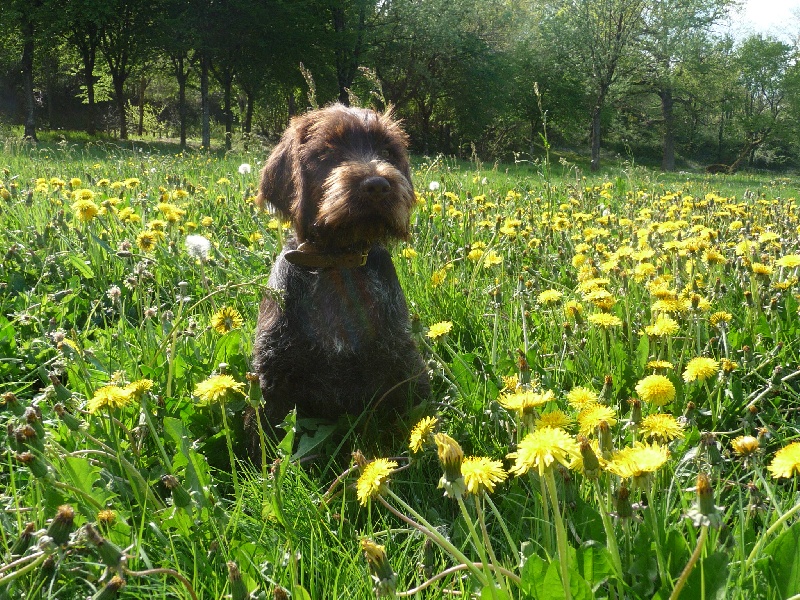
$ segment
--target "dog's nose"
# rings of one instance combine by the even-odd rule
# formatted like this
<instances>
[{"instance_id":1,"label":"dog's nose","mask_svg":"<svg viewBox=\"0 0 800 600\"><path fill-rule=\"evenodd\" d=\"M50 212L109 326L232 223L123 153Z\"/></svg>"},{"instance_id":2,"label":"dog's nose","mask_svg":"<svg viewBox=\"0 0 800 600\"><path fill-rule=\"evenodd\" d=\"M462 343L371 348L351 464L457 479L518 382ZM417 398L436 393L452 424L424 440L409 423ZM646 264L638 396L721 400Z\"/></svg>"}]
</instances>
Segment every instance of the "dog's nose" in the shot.
<instances>
[{"instance_id":1,"label":"dog's nose","mask_svg":"<svg viewBox=\"0 0 800 600\"><path fill-rule=\"evenodd\" d=\"M379 197L387 195L391 190L391 185L386 178L379 176L373 176L364 180L362 184L362 188L366 194L375 197Z\"/></svg>"}]
</instances>

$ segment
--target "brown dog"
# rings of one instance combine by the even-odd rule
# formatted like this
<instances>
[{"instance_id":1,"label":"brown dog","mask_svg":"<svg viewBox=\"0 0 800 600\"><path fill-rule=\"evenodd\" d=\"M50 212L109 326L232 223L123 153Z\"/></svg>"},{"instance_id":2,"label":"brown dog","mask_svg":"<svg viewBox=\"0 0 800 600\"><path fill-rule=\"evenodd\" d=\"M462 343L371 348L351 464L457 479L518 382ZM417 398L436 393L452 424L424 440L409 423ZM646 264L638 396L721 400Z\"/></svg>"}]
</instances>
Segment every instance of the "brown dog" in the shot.
<instances>
[{"instance_id":1,"label":"brown dog","mask_svg":"<svg viewBox=\"0 0 800 600\"><path fill-rule=\"evenodd\" d=\"M407 137L391 115L336 105L295 117L262 170L258 201L262 209L269 203L292 221L296 233L275 261L268 284L281 293L282 303L268 295L261 304L254 349L254 363L264 398L263 413L274 426L295 406L299 416L334 418L344 414L359 415L367 408L380 406L381 423L389 413L401 413L430 393L426 367L411 337L407 304L388 251L382 244L392 239L408 239L410 213L415 202L407 152Z\"/></svg>"}]
</instances>

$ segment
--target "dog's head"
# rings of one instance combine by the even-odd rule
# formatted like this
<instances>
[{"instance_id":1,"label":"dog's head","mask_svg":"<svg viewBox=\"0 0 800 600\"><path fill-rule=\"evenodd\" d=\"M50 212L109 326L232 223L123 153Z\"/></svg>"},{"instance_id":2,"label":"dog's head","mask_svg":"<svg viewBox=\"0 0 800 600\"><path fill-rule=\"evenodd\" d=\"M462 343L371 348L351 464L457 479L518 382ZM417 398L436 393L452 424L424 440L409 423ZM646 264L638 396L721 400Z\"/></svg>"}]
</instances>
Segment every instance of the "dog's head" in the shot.
<instances>
[{"instance_id":1,"label":"dog's head","mask_svg":"<svg viewBox=\"0 0 800 600\"><path fill-rule=\"evenodd\" d=\"M292 221L299 241L311 241L317 246L335 251L393 238L407 239L410 215L415 200L411 180L407 149L407 136L389 112L379 114L373 111L335 104L323 109L312 111L293 119L263 168L257 201L262 209L269 203Z\"/></svg>"}]
</instances>

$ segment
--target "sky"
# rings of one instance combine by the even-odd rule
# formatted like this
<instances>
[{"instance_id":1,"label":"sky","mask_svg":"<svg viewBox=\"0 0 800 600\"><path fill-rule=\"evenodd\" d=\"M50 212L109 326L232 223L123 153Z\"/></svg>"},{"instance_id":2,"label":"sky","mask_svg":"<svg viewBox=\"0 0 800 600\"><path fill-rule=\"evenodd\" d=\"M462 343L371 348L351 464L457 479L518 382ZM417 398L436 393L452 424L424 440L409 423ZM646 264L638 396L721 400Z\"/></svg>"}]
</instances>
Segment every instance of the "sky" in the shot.
<instances>
[{"instance_id":1,"label":"sky","mask_svg":"<svg viewBox=\"0 0 800 600\"><path fill-rule=\"evenodd\" d=\"M742 9L738 14L734 13L732 20L734 33L760 33L774 35L786 41L794 39L800 32L800 0L744 0Z\"/></svg>"}]
</instances>

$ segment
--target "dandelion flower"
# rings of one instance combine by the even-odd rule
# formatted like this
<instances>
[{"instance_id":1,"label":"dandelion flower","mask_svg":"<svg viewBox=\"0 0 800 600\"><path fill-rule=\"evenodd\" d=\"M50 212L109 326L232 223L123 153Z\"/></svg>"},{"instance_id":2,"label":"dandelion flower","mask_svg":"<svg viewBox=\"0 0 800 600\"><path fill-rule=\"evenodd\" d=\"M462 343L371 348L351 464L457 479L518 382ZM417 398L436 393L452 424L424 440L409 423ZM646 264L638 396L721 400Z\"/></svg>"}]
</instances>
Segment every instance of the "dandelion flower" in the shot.
<instances>
[{"instance_id":1,"label":"dandelion flower","mask_svg":"<svg viewBox=\"0 0 800 600\"><path fill-rule=\"evenodd\" d=\"M683 374L683 378L685 382L700 381L704 381L713 376L719 371L719 363L714 359L706 357L696 357L689 361Z\"/></svg>"},{"instance_id":2,"label":"dandelion flower","mask_svg":"<svg viewBox=\"0 0 800 600\"><path fill-rule=\"evenodd\" d=\"M405 247L401 252L401 256L404 258L408 259L412 259L416 257L418 253L414 249L410 247Z\"/></svg>"},{"instance_id":3,"label":"dandelion flower","mask_svg":"<svg viewBox=\"0 0 800 600\"><path fill-rule=\"evenodd\" d=\"M452 322L448 321L444 321L442 322L436 323L430 326L429 330L426 335L429 338L435 341L445 336L451 331L453 326Z\"/></svg>"},{"instance_id":4,"label":"dandelion flower","mask_svg":"<svg viewBox=\"0 0 800 600\"><path fill-rule=\"evenodd\" d=\"M561 291L553 289L543 290L537 297L537 301L543 305L553 304L557 302L563 295Z\"/></svg>"},{"instance_id":5,"label":"dandelion flower","mask_svg":"<svg viewBox=\"0 0 800 600\"><path fill-rule=\"evenodd\" d=\"M464 459L461 465L461 472L468 492L475 495L484 490L490 493L494 492L495 483L501 483L508 477L502 466L502 462L484 457L469 457Z\"/></svg>"},{"instance_id":6,"label":"dandelion flower","mask_svg":"<svg viewBox=\"0 0 800 600\"><path fill-rule=\"evenodd\" d=\"M252 168L250 164L248 163L243 163L238 167L238 171L240 175L245 175L251 173Z\"/></svg>"},{"instance_id":7,"label":"dandelion flower","mask_svg":"<svg viewBox=\"0 0 800 600\"><path fill-rule=\"evenodd\" d=\"M428 189L433 192L439 190L440 186L439 182L437 181L431 181L429 184Z\"/></svg>"},{"instance_id":8,"label":"dandelion flower","mask_svg":"<svg viewBox=\"0 0 800 600\"><path fill-rule=\"evenodd\" d=\"M447 276L447 272L446 269L440 269L436 271L431 275L431 284L433 287L437 287L441 285L445 280Z\"/></svg>"},{"instance_id":9,"label":"dandelion flower","mask_svg":"<svg viewBox=\"0 0 800 600\"><path fill-rule=\"evenodd\" d=\"M646 364L646 368L651 369L657 370L661 369L666 370L670 370L674 369L674 365L670 361L662 360L654 360L650 361Z\"/></svg>"},{"instance_id":10,"label":"dandelion flower","mask_svg":"<svg viewBox=\"0 0 800 600\"><path fill-rule=\"evenodd\" d=\"M780 267L793 268L800 266L800 254L793 254L791 255L787 255L782 257L774 263Z\"/></svg>"},{"instance_id":11,"label":"dandelion flower","mask_svg":"<svg viewBox=\"0 0 800 600\"><path fill-rule=\"evenodd\" d=\"M222 335L227 333L242 326L244 320L238 310L232 307L225 306L211 316L211 327L218 333Z\"/></svg>"},{"instance_id":12,"label":"dandelion flower","mask_svg":"<svg viewBox=\"0 0 800 600\"><path fill-rule=\"evenodd\" d=\"M149 379L142 379L130 383L124 388L126 392L130 394L132 398L140 399L145 393L152 389L154 382Z\"/></svg>"},{"instance_id":13,"label":"dandelion flower","mask_svg":"<svg viewBox=\"0 0 800 600\"><path fill-rule=\"evenodd\" d=\"M432 416L428 416L419 421L414 427L411 432L410 437L409 447L413 454L420 451L433 434L435 428L438 423L438 419Z\"/></svg>"},{"instance_id":14,"label":"dandelion flower","mask_svg":"<svg viewBox=\"0 0 800 600\"><path fill-rule=\"evenodd\" d=\"M573 419L563 411L556 409L540 415L538 419L535 422L535 427L538 428L546 427L566 429L570 428L573 424Z\"/></svg>"},{"instance_id":15,"label":"dandelion flower","mask_svg":"<svg viewBox=\"0 0 800 600\"><path fill-rule=\"evenodd\" d=\"M114 385L109 385L98 388L95 392L93 396L87 403L87 410L91 413L95 413L104 408L114 409L115 408L121 408L125 406L131 398L131 394L127 390Z\"/></svg>"},{"instance_id":16,"label":"dandelion flower","mask_svg":"<svg viewBox=\"0 0 800 600\"><path fill-rule=\"evenodd\" d=\"M89 199L80 198L71 205L72 210L74 210L78 219L83 222L89 222L98 214L100 209L93 200Z\"/></svg>"},{"instance_id":17,"label":"dandelion flower","mask_svg":"<svg viewBox=\"0 0 800 600\"><path fill-rule=\"evenodd\" d=\"M438 457L447 474L451 475L453 480L460 476L460 467L463 460L463 451L459 443L446 433L436 433L434 436L434 441L437 447L437 451Z\"/></svg>"},{"instance_id":18,"label":"dandelion flower","mask_svg":"<svg viewBox=\"0 0 800 600\"><path fill-rule=\"evenodd\" d=\"M512 393L502 394L498 399L499 404L508 410L518 411L521 415L531 412L535 408L555 399L554 393L550 390L540 393L521 389Z\"/></svg>"},{"instance_id":19,"label":"dandelion flower","mask_svg":"<svg viewBox=\"0 0 800 600\"><path fill-rule=\"evenodd\" d=\"M146 230L141 232L137 235L136 242L139 249L143 252L149 252L153 250L157 244L158 238L157 234L154 231Z\"/></svg>"},{"instance_id":20,"label":"dandelion flower","mask_svg":"<svg viewBox=\"0 0 800 600\"><path fill-rule=\"evenodd\" d=\"M363 505L367 504L368 500L376 497L382 494L388 484L389 478L394 469L398 467L397 462L386 459L380 458L368 463L364 468L356 484L358 501Z\"/></svg>"},{"instance_id":21,"label":"dandelion flower","mask_svg":"<svg viewBox=\"0 0 800 600\"><path fill-rule=\"evenodd\" d=\"M536 466L540 476L556 461L565 466L580 453L579 446L576 440L562 429L545 427L536 430L529 434L519 442L517 451L506 456L516 462L508 472L520 476Z\"/></svg>"},{"instance_id":22,"label":"dandelion flower","mask_svg":"<svg viewBox=\"0 0 800 600\"><path fill-rule=\"evenodd\" d=\"M245 395L244 389L244 383L238 382L232 377L226 374L212 376L196 385L195 389L193 393L197 396L201 404L209 404L223 400L231 393L237 393Z\"/></svg>"},{"instance_id":23,"label":"dandelion flower","mask_svg":"<svg viewBox=\"0 0 800 600\"><path fill-rule=\"evenodd\" d=\"M503 257L493 250L491 250L486 253L483 263L485 267L490 267L500 265L503 263Z\"/></svg>"},{"instance_id":24,"label":"dandelion flower","mask_svg":"<svg viewBox=\"0 0 800 600\"><path fill-rule=\"evenodd\" d=\"M733 316L731 313L723 311L719 311L710 315L709 321L712 326L720 326L728 323L732 320Z\"/></svg>"},{"instance_id":25,"label":"dandelion flower","mask_svg":"<svg viewBox=\"0 0 800 600\"><path fill-rule=\"evenodd\" d=\"M609 329L609 328L622 325L622 321L617 317L608 313L597 313L589 315L588 319L590 323L594 324L604 329Z\"/></svg>"},{"instance_id":26,"label":"dandelion flower","mask_svg":"<svg viewBox=\"0 0 800 600\"><path fill-rule=\"evenodd\" d=\"M656 413L646 416L641 422L640 427L645 437L654 438L667 442L684 437L684 426L672 414Z\"/></svg>"},{"instance_id":27,"label":"dandelion flower","mask_svg":"<svg viewBox=\"0 0 800 600\"><path fill-rule=\"evenodd\" d=\"M623 478L632 478L637 479L642 478L656 471L666 463L670 454L668 448L657 443L647 444L637 442L634 446L625 448L613 454L607 465L607 470Z\"/></svg>"},{"instance_id":28,"label":"dandelion flower","mask_svg":"<svg viewBox=\"0 0 800 600\"><path fill-rule=\"evenodd\" d=\"M654 324L645 327L645 332L648 336L659 337L667 337L673 335L681 329L678 323L668 315L664 314L658 316Z\"/></svg>"},{"instance_id":29,"label":"dandelion flower","mask_svg":"<svg viewBox=\"0 0 800 600\"><path fill-rule=\"evenodd\" d=\"M599 397L596 392L586 387L580 386L576 386L567 393L567 399L571 406L577 410L581 410L586 406L598 402Z\"/></svg>"},{"instance_id":30,"label":"dandelion flower","mask_svg":"<svg viewBox=\"0 0 800 600\"><path fill-rule=\"evenodd\" d=\"M617 421L615 413L613 409L603 404L597 403L586 405L581 411L577 418L579 425L579 435L588 436L594 433L598 426L602 423L606 423L609 427L614 425Z\"/></svg>"},{"instance_id":31,"label":"dandelion flower","mask_svg":"<svg viewBox=\"0 0 800 600\"><path fill-rule=\"evenodd\" d=\"M747 435L748 436L740 436L734 439L731 443L733 449L736 454L743 457L748 457L754 454L758 450L760 445L759 440L755 437Z\"/></svg>"},{"instance_id":32,"label":"dandelion flower","mask_svg":"<svg viewBox=\"0 0 800 600\"><path fill-rule=\"evenodd\" d=\"M790 478L794 474L800 474L800 442L794 442L777 451L772 461L768 467L774 478Z\"/></svg>"},{"instance_id":33,"label":"dandelion flower","mask_svg":"<svg viewBox=\"0 0 800 600\"><path fill-rule=\"evenodd\" d=\"M645 377L636 384L635 389L641 400L647 403L658 406L662 406L674 400L676 394L676 390L672 382L666 376L656 374Z\"/></svg>"}]
</instances>

